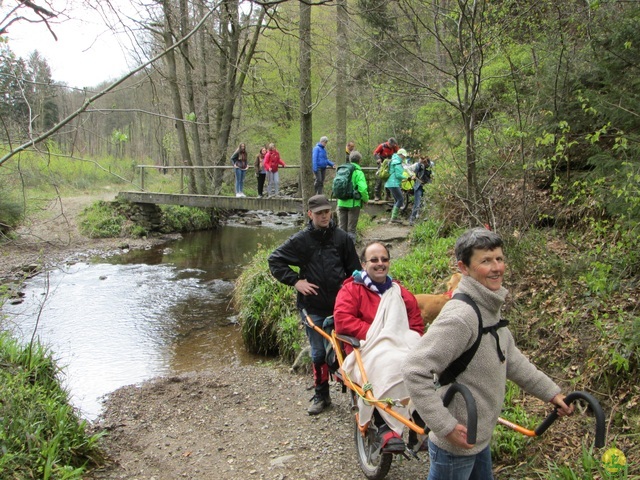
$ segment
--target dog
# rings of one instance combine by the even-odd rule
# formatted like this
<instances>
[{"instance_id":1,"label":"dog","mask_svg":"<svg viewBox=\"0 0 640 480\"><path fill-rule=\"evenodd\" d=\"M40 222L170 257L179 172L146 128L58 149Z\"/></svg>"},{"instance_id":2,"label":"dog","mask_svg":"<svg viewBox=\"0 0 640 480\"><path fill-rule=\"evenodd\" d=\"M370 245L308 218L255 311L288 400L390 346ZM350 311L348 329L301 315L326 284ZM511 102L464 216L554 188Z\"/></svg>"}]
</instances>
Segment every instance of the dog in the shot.
<instances>
[{"instance_id":1,"label":"dog","mask_svg":"<svg viewBox=\"0 0 640 480\"><path fill-rule=\"evenodd\" d=\"M415 296L418 303L423 321L425 326L429 325L438 315L444 306L450 299L461 278L461 273L454 273L447 283L447 292L442 294L416 294Z\"/></svg>"}]
</instances>

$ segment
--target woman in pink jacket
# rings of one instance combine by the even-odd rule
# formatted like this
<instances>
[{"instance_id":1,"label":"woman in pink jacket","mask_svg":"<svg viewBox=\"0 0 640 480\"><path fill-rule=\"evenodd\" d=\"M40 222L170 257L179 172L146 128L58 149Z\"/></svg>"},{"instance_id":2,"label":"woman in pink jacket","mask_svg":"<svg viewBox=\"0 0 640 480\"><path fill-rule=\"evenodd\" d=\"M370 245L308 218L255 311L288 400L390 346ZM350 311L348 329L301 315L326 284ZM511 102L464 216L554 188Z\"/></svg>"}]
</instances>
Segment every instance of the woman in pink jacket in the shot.
<instances>
[{"instance_id":1,"label":"woman in pink jacket","mask_svg":"<svg viewBox=\"0 0 640 480\"><path fill-rule=\"evenodd\" d=\"M276 148L274 143L270 143L268 146L268 150L264 160L264 166L267 173L267 196L277 196L279 189L279 181L278 168L279 166L286 167L286 165L280 157L280 155Z\"/></svg>"}]
</instances>

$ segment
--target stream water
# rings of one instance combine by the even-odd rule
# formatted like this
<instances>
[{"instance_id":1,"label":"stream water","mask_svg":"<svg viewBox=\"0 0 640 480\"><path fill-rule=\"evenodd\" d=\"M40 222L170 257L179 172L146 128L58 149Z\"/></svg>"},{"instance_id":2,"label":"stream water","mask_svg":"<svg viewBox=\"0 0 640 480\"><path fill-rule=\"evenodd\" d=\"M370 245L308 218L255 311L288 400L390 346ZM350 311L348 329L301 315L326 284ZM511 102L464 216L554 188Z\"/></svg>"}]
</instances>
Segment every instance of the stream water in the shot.
<instances>
[{"instance_id":1,"label":"stream water","mask_svg":"<svg viewBox=\"0 0 640 480\"><path fill-rule=\"evenodd\" d=\"M222 364L244 364L262 360L245 351L230 302L235 280L259 246L275 247L300 227L292 223L267 227L226 226L218 230L188 234L181 240L150 249L78 263L34 277L25 284L25 301L18 305L5 305L2 310L7 317L5 321L18 338L27 343L33 335L50 348L62 369L63 382L71 393L72 402L86 419L93 420L100 414L104 395L124 385L135 384L152 377L199 370L213 369Z\"/></svg>"}]
</instances>

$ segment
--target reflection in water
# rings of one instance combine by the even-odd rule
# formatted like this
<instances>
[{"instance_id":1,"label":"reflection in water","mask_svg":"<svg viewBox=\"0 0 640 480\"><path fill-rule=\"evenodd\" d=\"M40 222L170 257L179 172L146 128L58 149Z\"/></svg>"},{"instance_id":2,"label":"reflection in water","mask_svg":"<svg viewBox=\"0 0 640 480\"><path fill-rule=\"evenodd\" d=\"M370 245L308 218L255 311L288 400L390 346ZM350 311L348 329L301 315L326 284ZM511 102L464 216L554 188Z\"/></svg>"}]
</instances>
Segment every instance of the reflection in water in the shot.
<instances>
[{"instance_id":1,"label":"reflection in water","mask_svg":"<svg viewBox=\"0 0 640 480\"><path fill-rule=\"evenodd\" d=\"M18 336L28 342L37 323L37 337L52 349L64 370L65 383L70 389L74 403L88 419L96 418L101 408L98 398L124 385L137 383L154 376L216 367L221 364L238 364L254 362L257 358L245 352L233 312L229 307L234 281L260 244L272 248L290 235L296 228L272 229L227 226L219 230L189 234L182 240L145 251L134 251L127 254L98 260L94 263L79 263L30 279L25 288L25 301L20 305L4 305L3 312L9 315L9 326Z\"/></svg>"}]
</instances>

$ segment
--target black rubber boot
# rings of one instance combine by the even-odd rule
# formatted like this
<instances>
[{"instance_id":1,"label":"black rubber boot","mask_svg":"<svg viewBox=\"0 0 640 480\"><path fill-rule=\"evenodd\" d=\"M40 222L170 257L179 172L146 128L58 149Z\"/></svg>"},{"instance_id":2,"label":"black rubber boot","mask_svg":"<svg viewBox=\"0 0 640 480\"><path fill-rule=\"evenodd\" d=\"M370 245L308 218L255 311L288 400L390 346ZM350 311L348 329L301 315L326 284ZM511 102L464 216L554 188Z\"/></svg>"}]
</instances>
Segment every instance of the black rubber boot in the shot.
<instances>
[{"instance_id":1,"label":"black rubber boot","mask_svg":"<svg viewBox=\"0 0 640 480\"><path fill-rule=\"evenodd\" d=\"M315 393L311 400L313 403L307 410L309 415L316 415L322 412L323 410L331 405L330 390L328 378L329 378L329 373L327 363L321 364L314 364L314 373Z\"/></svg>"}]
</instances>

